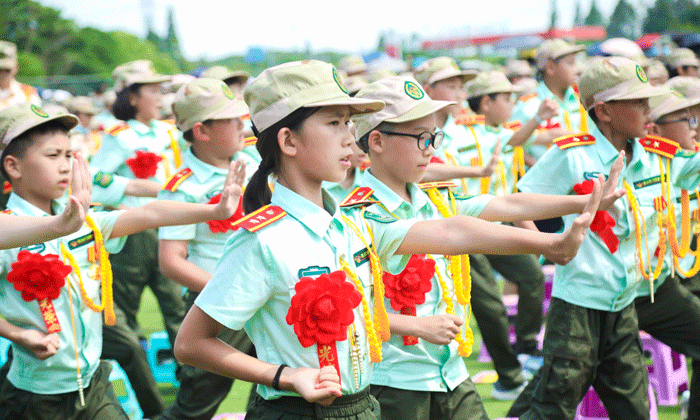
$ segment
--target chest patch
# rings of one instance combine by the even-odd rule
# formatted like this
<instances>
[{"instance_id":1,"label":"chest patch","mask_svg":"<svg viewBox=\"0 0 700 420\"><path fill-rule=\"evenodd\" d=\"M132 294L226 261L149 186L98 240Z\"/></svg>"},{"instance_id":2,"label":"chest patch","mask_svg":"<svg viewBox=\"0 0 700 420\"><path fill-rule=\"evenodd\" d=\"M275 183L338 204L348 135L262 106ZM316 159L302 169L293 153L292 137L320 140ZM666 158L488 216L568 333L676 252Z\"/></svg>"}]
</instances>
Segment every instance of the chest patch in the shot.
<instances>
[{"instance_id":1,"label":"chest patch","mask_svg":"<svg viewBox=\"0 0 700 420\"><path fill-rule=\"evenodd\" d=\"M634 182L634 185L636 189L638 189L646 187L653 185L658 184L661 182L661 177L662 176L658 175L657 176Z\"/></svg>"},{"instance_id":2,"label":"chest patch","mask_svg":"<svg viewBox=\"0 0 700 420\"><path fill-rule=\"evenodd\" d=\"M308 266L310 267L303 268L298 271L298 278L307 277L315 277L319 276L323 274L330 274L331 271L329 267L323 266L325 267L317 266Z\"/></svg>"},{"instance_id":3,"label":"chest patch","mask_svg":"<svg viewBox=\"0 0 700 420\"><path fill-rule=\"evenodd\" d=\"M94 241L94 234L95 233L91 232L87 234L78 238L76 238L68 242L69 249L75 249L82 246Z\"/></svg>"}]
</instances>

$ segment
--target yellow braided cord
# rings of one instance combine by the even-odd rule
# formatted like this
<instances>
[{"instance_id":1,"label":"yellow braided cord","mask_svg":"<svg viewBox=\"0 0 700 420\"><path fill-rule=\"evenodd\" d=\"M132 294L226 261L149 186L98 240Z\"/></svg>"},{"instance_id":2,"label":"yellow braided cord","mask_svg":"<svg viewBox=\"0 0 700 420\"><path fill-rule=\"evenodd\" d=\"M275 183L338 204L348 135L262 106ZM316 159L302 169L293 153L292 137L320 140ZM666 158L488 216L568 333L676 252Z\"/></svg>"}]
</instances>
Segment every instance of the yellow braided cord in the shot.
<instances>
[{"instance_id":1,"label":"yellow braided cord","mask_svg":"<svg viewBox=\"0 0 700 420\"><path fill-rule=\"evenodd\" d=\"M447 152L445 152L445 155L449 163L453 165L454 166L458 166L458 164L454 156L453 156ZM460 178L461 183L463 191L466 195L468 190L467 185L465 178Z\"/></svg>"},{"instance_id":2,"label":"yellow braided cord","mask_svg":"<svg viewBox=\"0 0 700 420\"><path fill-rule=\"evenodd\" d=\"M440 284L443 296L443 299L446 305L446 314L456 315L454 304L449 290L436 262L435 271ZM466 334L468 338L471 332L471 343L469 343L462 337L461 332L454 338L458 343L458 351L461 356L466 357L471 355L473 344L473 333L470 328L468 323L466 323ZM433 259L431 255L426 255L428 258Z\"/></svg>"},{"instance_id":3,"label":"yellow braided cord","mask_svg":"<svg viewBox=\"0 0 700 420\"><path fill-rule=\"evenodd\" d=\"M484 164L482 150L479 143L478 138L474 129L470 124L468 127L474 138L478 156L478 166L482 168ZM490 177L481 177L480 180L480 184L481 194L486 194L489 192L490 184Z\"/></svg>"},{"instance_id":4,"label":"yellow braided cord","mask_svg":"<svg viewBox=\"0 0 700 420\"><path fill-rule=\"evenodd\" d=\"M166 179L170 179L171 175L171 171L170 164L168 157L164 154L161 155L161 156Z\"/></svg>"},{"instance_id":5,"label":"yellow braided cord","mask_svg":"<svg viewBox=\"0 0 700 420\"><path fill-rule=\"evenodd\" d=\"M524 176L525 172L524 153L524 149L520 146L514 147L514 152L512 166L511 170L512 172L514 182L512 192L515 193L517 192L517 183L520 177Z\"/></svg>"},{"instance_id":6,"label":"yellow braided cord","mask_svg":"<svg viewBox=\"0 0 700 420\"><path fill-rule=\"evenodd\" d=\"M355 284L355 285L362 297L362 307L364 320L369 344L370 350L370 358L373 363L381 362L382 358L382 351L381 344L377 336L370 314L367 301L362 283L358 277L350 267L346 261L341 257L339 260L341 267L346 274Z\"/></svg>"},{"instance_id":7,"label":"yellow braided cord","mask_svg":"<svg viewBox=\"0 0 700 420\"><path fill-rule=\"evenodd\" d=\"M573 131L573 128L568 110L565 109L563 113L563 118L568 131ZM583 120L583 115L582 118Z\"/></svg>"},{"instance_id":8,"label":"yellow braided cord","mask_svg":"<svg viewBox=\"0 0 700 420\"><path fill-rule=\"evenodd\" d=\"M580 126L580 131L583 133L588 133L587 118L587 114L584 107L583 106L579 100Z\"/></svg>"},{"instance_id":9,"label":"yellow braided cord","mask_svg":"<svg viewBox=\"0 0 700 420\"><path fill-rule=\"evenodd\" d=\"M102 301L104 305L105 311L104 315L106 324L110 326L115 325L116 319L114 311L113 296L113 279L111 265L108 254L106 250L103 237L99 228L90 216L86 214L86 223L93 232L95 239L95 248L97 252L99 266L99 270L102 289Z\"/></svg>"},{"instance_id":10,"label":"yellow braided cord","mask_svg":"<svg viewBox=\"0 0 700 420\"><path fill-rule=\"evenodd\" d=\"M499 175L500 182L503 193L504 196L508 194L507 189L507 181L505 167L503 162L499 161L498 165Z\"/></svg>"},{"instance_id":11,"label":"yellow braided cord","mask_svg":"<svg viewBox=\"0 0 700 420\"><path fill-rule=\"evenodd\" d=\"M179 168L182 164L182 159L180 149L177 141L171 130L168 130L168 134L170 138L170 141L171 149L173 152L173 157L175 168Z\"/></svg>"}]
</instances>

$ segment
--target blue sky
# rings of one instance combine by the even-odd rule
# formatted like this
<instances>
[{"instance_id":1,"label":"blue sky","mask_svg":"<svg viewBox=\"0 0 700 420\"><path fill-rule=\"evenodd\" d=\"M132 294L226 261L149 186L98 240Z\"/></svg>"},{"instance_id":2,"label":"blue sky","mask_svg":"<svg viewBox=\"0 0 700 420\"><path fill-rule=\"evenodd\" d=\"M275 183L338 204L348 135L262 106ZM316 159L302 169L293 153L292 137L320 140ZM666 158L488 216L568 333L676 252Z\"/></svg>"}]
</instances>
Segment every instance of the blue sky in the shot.
<instances>
[{"instance_id":1,"label":"blue sky","mask_svg":"<svg viewBox=\"0 0 700 420\"><path fill-rule=\"evenodd\" d=\"M180 0L37 0L42 4L62 10L63 16L73 19L81 26L91 26L106 30L124 30L143 37L146 31L142 4L149 4L155 31L164 35L167 7L174 6L181 46L186 57L192 60L200 58L211 59L244 52L251 45L284 49L300 49L309 45L313 51L331 49L351 53L364 53L373 49L382 30L391 29L400 36L417 32L421 38L444 38L464 35L541 30L549 26L550 0L500 0L484 1L462 0L429 0L426 6L408 7L418 2L402 2L401 6L394 6L399 2L376 0L356 0L334 3L320 0L272 1L265 3L261 1ZM561 26L571 26L576 0L557 0ZM618 0L596 0L604 15L609 16ZM583 11L588 12L591 0L580 0Z\"/></svg>"}]
</instances>

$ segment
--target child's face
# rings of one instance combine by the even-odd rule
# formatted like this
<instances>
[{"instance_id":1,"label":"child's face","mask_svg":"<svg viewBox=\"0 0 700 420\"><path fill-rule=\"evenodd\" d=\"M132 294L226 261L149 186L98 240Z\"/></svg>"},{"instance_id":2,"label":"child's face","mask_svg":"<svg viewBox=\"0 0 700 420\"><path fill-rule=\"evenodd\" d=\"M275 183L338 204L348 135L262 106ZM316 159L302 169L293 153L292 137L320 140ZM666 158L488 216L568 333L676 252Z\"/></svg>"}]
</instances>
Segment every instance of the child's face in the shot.
<instances>
[{"instance_id":1,"label":"child's face","mask_svg":"<svg viewBox=\"0 0 700 420\"><path fill-rule=\"evenodd\" d=\"M649 114L650 110L647 97L642 99L636 99L612 101L606 103L610 114L610 125L612 129L628 138L640 138L647 135L647 126L650 122Z\"/></svg>"},{"instance_id":2,"label":"child's face","mask_svg":"<svg viewBox=\"0 0 700 420\"><path fill-rule=\"evenodd\" d=\"M490 124L499 125L509 121L512 115L512 111L515 103L515 95L509 92L497 93L493 101L489 96L485 97L488 102L488 106L481 106L486 119Z\"/></svg>"},{"instance_id":3,"label":"child's face","mask_svg":"<svg viewBox=\"0 0 700 420\"><path fill-rule=\"evenodd\" d=\"M300 172L309 180L316 182L326 181L333 182L341 182L346 178L347 172L351 165L352 147L354 137L350 130L350 106L325 106L307 118L297 132L292 132L297 139L296 146L296 159Z\"/></svg>"},{"instance_id":4,"label":"child's face","mask_svg":"<svg viewBox=\"0 0 700 420\"><path fill-rule=\"evenodd\" d=\"M233 156L244 147L243 126L242 118L229 118L231 119L212 120L208 128L208 132L213 146L220 158L228 158Z\"/></svg>"},{"instance_id":5,"label":"child's face","mask_svg":"<svg viewBox=\"0 0 700 420\"><path fill-rule=\"evenodd\" d=\"M79 120L82 127L89 128L94 115L90 114L82 113L76 113L75 115L77 116Z\"/></svg>"},{"instance_id":6,"label":"child's face","mask_svg":"<svg viewBox=\"0 0 700 420\"><path fill-rule=\"evenodd\" d=\"M696 127L691 128L690 118L691 116L687 108L663 116L656 121L654 131L660 136L678 142L683 149L690 150L694 150L696 131Z\"/></svg>"},{"instance_id":7,"label":"child's face","mask_svg":"<svg viewBox=\"0 0 700 420\"><path fill-rule=\"evenodd\" d=\"M137 117L148 121L155 119L160 118L161 114L162 100L161 83L153 83L141 86L137 94L132 95L131 99L131 103L137 110Z\"/></svg>"},{"instance_id":8,"label":"child's face","mask_svg":"<svg viewBox=\"0 0 700 420\"><path fill-rule=\"evenodd\" d=\"M383 135L383 147L381 156L372 157L372 165L380 164L384 166L384 171L398 183L417 183L423 178L431 158L435 150L431 144L426 150L419 150L417 138L397 135ZM391 132L419 135L424 132L434 133L436 128L436 118L434 113L420 119L392 126Z\"/></svg>"},{"instance_id":9,"label":"child's face","mask_svg":"<svg viewBox=\"0 0 700 420\"><path fill-rule=\"evenodd\" d=\"M575 54L568 54L554 61L552 76L560 81L567 86L573 86L577 81L579 73L579 69Z\"/></svg>"},{"instance_id":10,"label":"child's face","mask_svg":"<svg viewBox=\"0 0 700 420\"><path fill-rule=\"evenodd\" d=\"M71 177L71 161L72 153L69 138L66 133L58 132L49 133L37 136L22 158L17 158L16 171L9 174L13 177L18 176L13 181L18 191L22 191L23 198L41 209L41 205L63 196L68 188Z\"/></svg>"},{"instance_id":11,"label":"child's face","mask_svg":"<svg viewBox=\"0 0 700 420\"><path fill-rule=\"evenodd\" d=\"M436 82L429 86L425 87L426 92L430 98L434 100L449 101L455 102L459 104L466 100L466 92L464 89L464 85L461 78L457 76ZM444 109L450 111L456 106L451 106Z\"/></svg>"}]
</instances>

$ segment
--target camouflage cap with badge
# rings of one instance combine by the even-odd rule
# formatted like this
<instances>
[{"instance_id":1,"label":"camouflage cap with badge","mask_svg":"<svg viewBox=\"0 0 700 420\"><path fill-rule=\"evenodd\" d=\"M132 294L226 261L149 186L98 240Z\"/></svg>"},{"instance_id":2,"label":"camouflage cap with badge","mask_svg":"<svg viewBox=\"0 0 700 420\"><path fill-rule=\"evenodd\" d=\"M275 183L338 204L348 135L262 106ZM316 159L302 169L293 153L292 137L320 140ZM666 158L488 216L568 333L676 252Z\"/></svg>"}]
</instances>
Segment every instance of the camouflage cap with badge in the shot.
<instances>
[{"instance_id":1,"label":"camouflage cap with badge","mask_svg":"<svg viewBox=\"0 0 700 420\"><path fill-rule=\"evenodd\" d=\"M592 109L596 103L616 100L637 99L649 98L667 93L668 90L652 86L648 81L646 74L640 65L629 59L621 57L606 57L593 60L581 75L578 81L579 97L586 110Z\"/></svg>"},{"instance_id":2,"label":"camouflage cap with badge","mask_svg":"<svg viewBox=\"0 0 700 420\"><path fill-rule=\"evenodd\" d=\"M653 97L649 99L649 104L651 109L650 114L650 119L656 123L663 116L700 104L700 96L693 99L686 98L681 93L669 89L665 94Z\"/></svg>"},{"instance_id":3,"label":"camouflage cap with badge","mask_svg":"<svg viewBox=\"0 0 700 420\"><path fill-rule=\"evenodd\" d=\"M453 58L444 56L427 60L420 65L414 72L415 79L422 85L431 85L434 83L457 76L462 78L463 84L475 78L477 74L474 70L461 70Z\"/></svg>"},{"instance_id":4,"label":"camouflage cap with badge","mask_svg":"<svg viewBox=\"0 0 700 420\"><path fill-rule=\"evenodd\" d=\"M26 132L41 125L51 122L56 121L63 124L68 131L78 125L79 121L77 117L71 114L62 113L51 115L41 108L33 104L27 103L6 108L0 111L0 149L4 149L11 142Z\"/></svg>"},{"instance_id":5,"label":"camouflage cap with badge","mask_svg":"<svg viewBox=\"0 0 700 420\"><path fill-rule=\"evenodd\" d=\"M0 41L0 69L14 69L17 65L17 49L15 44L10 42L4 41Z\"/></svg>"},{"instance_id":6,"label":"camouflage cap with badge","mask_svg":"<svg viewBox=\"0 0 700 420\"><path fill-rule=\"evenodd\" d=\"M514 85L510 82L504 73L499 71L482 72L473 80L467 84L467 98L474 98L486 95L500 93L520 93L522 88Z\"/></svg>"},{"instance_id":7,"label":"camouflage cap with badge","mask_svg":"<svg viewBox=\"0 0 700 420\"><path fill-rule=\"evenodd\" d=\"M687 48L677 48L672 52L668 58L668 62L671 67L676 68L676 67L691 66L700 67L700 61L692 50Z\"/></svg>"},{"instance_id":8,"label":"camouflage cap with badge","mask_svg":"<svg viewBox=\"0 0 700 420\"><path fill-rule=\"evenodd\" d=\"M183 86L176 92L172 106L173 112L176 117L176 124L178 129L183 132L191 130L195 123L210 120L237 118L248 114L248 107L241 98L236 98L234 93L222 80L210 78L198 78Z\"/></svg>"},{"instance_id":9,"label":"camouflage cap with badge","mask_svg":"<svg viewBox=\"0 0 700 420\"><path fill-rule=\"evenodd\" d=\"M135 84L141 84L160 83L168 81L172 78L169 76L156 73L153 63L149 60L136 60L119 65L113 72L112 76L115 83L115 91L119 92L124 89L128 88Z\"/></svg>"},{"instance_id":10,"label":"camouflage cap with badge","mask_svg":"<svg viewBox=\"0 0 700 420\"><path fill-rule=\"evenodd\" d=\"M545 68L547 61L551 60L555 61L560 58L567 55L576 53L587 50L585 45L579 45L571 44L562 39L551 39L543 42L537 50L536 57L537 68L541 70Z\"/></svg>"},{"instance_id":11,"label":"camouflage cap with badge","mask_svg":"<svg viewBox=\"0 0 700 420\"><path fill-rule=\"evenodd\" d=\"M209 78L218 79L223 81L228 84L231 83L236 83L245 84L250 77L250 76L247 72L239 70L233 71L224 66L213 66L201 73L200 78Z\"/></svg>"},{"instance_id":12,"label":"camouflage cap with badge","mask_svg":"<svg viewBox=\"0 0 700 420\"><path fill-rule=\"evenodd\" d=\"M352 114L360 114L376 112L384 108L384 102L350 97L347 89L342 82L337 71L331 64L315 60L309 60L286 63L266 69L247 86L244 92L244 98L250 109L251 120L256 128L260 133L300 108L345 105L349 106Z\"/></svg>"},{"instance_id":13,"label":"camouflage cap with badge","mask_svg":"<svg viewBox=\"0 0 700 420\"><path fill-rule=\"evenodd\" d=\"M383 122L400 123L417 120L448 106L457 104L453 102L432 100L422 89L415 78L408 76L395 76L379 80L362 88L355 97L367 100L383 101L386 105L383 110L376 113L352 117L356 125L356 138L360 139Z\"/></svg>"},{"instance_id":14,"label":"camouflage cap with badge","mask_svg":"<svg viewBox=\"0 0 700 420\"><path fill-rule=\"evenodd\" d=\"M77 96L72 98L67 102L66 106L69 111L74 114L80 113L90 115L94 115L99 114L100 110L94 103L92 99L86 96Z\"/></svg>"},{"instance_id":15,"label":"camouflage cap with badge","mask_svg":"<svg viewBox=\"0 0 700 420\"><path fill-rule=\"evenodd\" d=\"M682 94L685 98L693 100L696 99L700 99L700 78L688 76L677 76L667 81L665 85L673 90L678 92Z\"/></svg>"}]
</instances>

